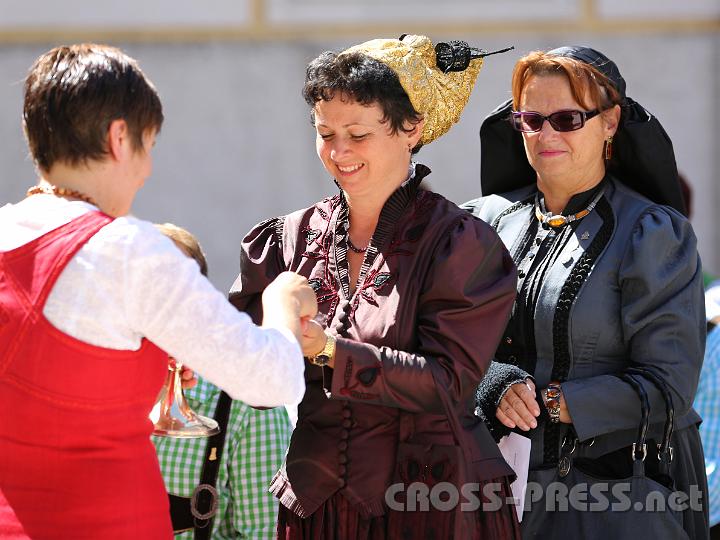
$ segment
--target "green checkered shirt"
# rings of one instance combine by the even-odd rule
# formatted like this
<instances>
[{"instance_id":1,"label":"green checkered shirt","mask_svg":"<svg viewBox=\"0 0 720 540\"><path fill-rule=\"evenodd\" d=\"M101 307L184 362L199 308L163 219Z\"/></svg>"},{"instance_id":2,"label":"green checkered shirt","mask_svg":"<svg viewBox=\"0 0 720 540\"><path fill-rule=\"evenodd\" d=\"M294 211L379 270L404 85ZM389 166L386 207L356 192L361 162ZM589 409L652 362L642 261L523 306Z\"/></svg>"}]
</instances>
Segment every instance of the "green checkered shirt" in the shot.
<instances>
[{"instance_id":1,"label":"green checkered shirt","mask_svg":"<svg viewBox=\"0 0 720 540\"><path fill-rule=\"evenodd\" d=\"M278 501L267 491L270 481L281 465L288 447L292 428L286 410L282 407L266 410L257 410L239 401L233 400L228 425L228 429L216 486L219 494L218 512L215 518L212 538L216 540L237 539L275 539L278 508ZM165 437L152 437L168 492L181 496L189 497L199 482L207 439L184 439ZM200 415L213 417L220 393L218 388L199 378L197 386L184 392L191 409ZM186 532L175 536L176 540L192 540L193 532Z\"/></svg>"}]
</instances>

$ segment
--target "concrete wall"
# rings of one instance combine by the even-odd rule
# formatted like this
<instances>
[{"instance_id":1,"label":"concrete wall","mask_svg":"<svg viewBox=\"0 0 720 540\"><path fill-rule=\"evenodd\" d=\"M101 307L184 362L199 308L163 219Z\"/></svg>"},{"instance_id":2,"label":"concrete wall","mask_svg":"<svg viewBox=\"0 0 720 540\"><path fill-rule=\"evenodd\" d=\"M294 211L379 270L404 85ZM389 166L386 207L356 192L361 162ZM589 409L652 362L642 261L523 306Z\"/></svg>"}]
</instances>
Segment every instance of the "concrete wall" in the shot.
<instances>
[{"instance_id":1,"label":"concrete wall","mask_svg":"<svg viewBox=\"0 0 720 540\"><path fill-rule=\"evenodd\" d=\"M694 220L705 265L712 271L720 272L720 258L717 211L720 199L716 181L720 168L716 125L720 125L720 9L717 0L649 1L640 13L618 0L549 0L540 11L536 1L501 2L453 0L442 13L435 2L412 2L418 22L399 24L401 12L377 0L340 4L319 0L256 0L252 2L217 2L213 16L198 14L196 2L159 2L149 16L130 8L139 1L125 2L126 10L104 11L87 2L76 0L60 12L55 2L35 2L46 6L30 18L27 6L14 2L0 2L0 159L0 204L18 200L35 179L20 128L22 81L33 59L55 44L89 39L117 44L135 57L160 90L167 119L155 150L155 171L135 202L134 213L147 220L175 222L195 232L208 254L211 278L220 289L227 290L236 275L240 239L255 222L306 206L336 189L316 158L307 108L300 95L305 65L324 49L339 49L367 39L406 32L425 33L435 40L461 38L487 50L513 44L517 51L488 58L463 117L451 132L420 152L417 159L431 167L430 187L458 203L480 194L478 127L486 114L509 95L509 76L515 59L526 51L574 43L592 45L616 61L628 84L628 94L658 116L674 142L678 164L695 189ZM377 20L381 11L388 20Z\"/></svg>"}]
</instances>

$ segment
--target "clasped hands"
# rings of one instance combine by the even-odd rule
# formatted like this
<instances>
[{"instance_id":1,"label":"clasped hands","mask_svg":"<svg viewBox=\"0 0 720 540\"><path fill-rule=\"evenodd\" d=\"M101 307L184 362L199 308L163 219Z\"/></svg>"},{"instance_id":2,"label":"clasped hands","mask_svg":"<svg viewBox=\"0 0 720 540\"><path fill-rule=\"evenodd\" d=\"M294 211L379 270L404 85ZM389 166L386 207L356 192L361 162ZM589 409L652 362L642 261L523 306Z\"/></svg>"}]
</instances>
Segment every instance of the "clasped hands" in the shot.
<instances>
[{"instance_id":1,"label":"clasped hands","mask_svg":"<svg viewBox=\"0 0 720 540\"><path fill-rule=\"evenodd\" d=\"M315 293L305 278L293 272L286 271L280 274L268 286L263 293L264 324L284 317L284 323L293 330L305 357L313 357L323 350L327 341L327 337L321 324L315 320L318 310ZM294 325L288 319L287 312L291 312L294 318Z\"/></svg>"},{"instance_id":2,"label":"clasped hands","mask_svg":"<svg viewBox=\"0 0 720 540\"><path fill-rule=\"evenodd\" d=\"M540 414L540 409L536 399L535 384L530 378L525 381L512 384L502 398L496 411L496 417L502 424L511 429L518 427L525 432L537 427L537 418ZM572 422L564 397L560 396L560 422L568 424Z\"/></svg>"},{"instance_id":3,"label":"clasped hands","mask_svg":"<svg viewBox=\"0 0 720 540\"><path fill-rule=\"evenodd\" d=\"M290 271L286 271L279 274L265 289L262 294L263 316L263 326L285 327L291 330L300 344L304 356L314 356L323 350L327 338L321 325L314 319L318 312L318 307L315 293L305 277ZM192 369L183 365L181 369L181 378L183 390L197 385L197 378Z\"/></svg>"}]
</instances>

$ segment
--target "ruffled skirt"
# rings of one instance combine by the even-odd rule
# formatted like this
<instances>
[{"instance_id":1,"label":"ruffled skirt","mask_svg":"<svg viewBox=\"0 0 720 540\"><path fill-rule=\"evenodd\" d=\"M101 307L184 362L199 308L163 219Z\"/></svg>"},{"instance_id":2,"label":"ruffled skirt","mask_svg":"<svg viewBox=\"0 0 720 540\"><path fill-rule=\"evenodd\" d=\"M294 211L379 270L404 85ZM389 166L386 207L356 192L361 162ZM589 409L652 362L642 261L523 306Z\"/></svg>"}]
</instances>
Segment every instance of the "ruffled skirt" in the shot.
<instances>
[{"instance_id":1,"label":"ruffled skirt","mask_svg":"<svg viewBox=\"0 0 720 540\"><path fill-rule=\"evenodd\" d=\"M483 539L508 540L520 538L520 531L513 505L503 504L498 510L488 511L478 510L474 531L469 531L460 538L455 538L454 531L456 512L431 509L427 511L398 511L388 510L385 515L373 517L364 517L338 491L308 518L301 518L281 504L278 522L278 540L479 540ZM511 495L509 484L506 478L487 481L500 486L500 491L493 491L495 495L506 501ZM484 499L483 504L492 502Z\"/></svg>"}]
</instances>

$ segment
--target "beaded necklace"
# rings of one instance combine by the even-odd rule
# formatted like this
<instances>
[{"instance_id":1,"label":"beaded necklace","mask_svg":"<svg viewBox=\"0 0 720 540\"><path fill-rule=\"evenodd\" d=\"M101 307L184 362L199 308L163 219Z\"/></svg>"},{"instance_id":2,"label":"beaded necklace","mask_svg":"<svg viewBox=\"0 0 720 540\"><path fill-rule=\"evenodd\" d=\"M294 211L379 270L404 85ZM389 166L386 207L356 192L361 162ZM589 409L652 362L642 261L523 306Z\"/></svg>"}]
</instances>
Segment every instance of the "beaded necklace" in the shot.
<instances>
[{"instance_id":1,"label":"beaded necklace","mask_svg":"<svg viewBox=\"0 0 720 540\"><path fill-rule=\"evenodd\" d=\"M27 196L31 196L37 194L50 194L62 197L68 197L81 200L95 206L98 206L96 202L90 197L76 190L60 187L53 185L37 185L29 188L26 193Z\"/></svg>"},{"instance_id":2,"label":"beaded necklace","mask_svg":"<svg viewBox=\"0 0 720 540\"><path fill-rule=\"evenodd\" d=\"M593 210L604 193L605 189L603 187L592 200L588 206L583 210L574 214L567 216L560 214L553 215L551 212L543 212L544 204L542 210L539 196L536 192L534 205L536 218L542 223L546 223L552 227L557 228L577 220L581 219L589 214Z\"/></svg>"}]
</instances>

